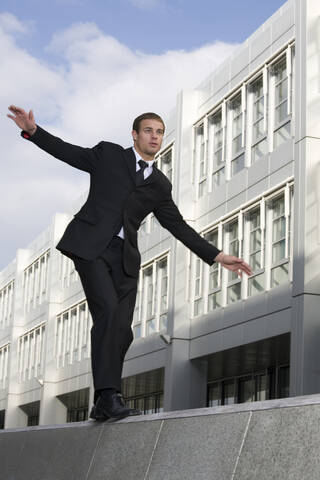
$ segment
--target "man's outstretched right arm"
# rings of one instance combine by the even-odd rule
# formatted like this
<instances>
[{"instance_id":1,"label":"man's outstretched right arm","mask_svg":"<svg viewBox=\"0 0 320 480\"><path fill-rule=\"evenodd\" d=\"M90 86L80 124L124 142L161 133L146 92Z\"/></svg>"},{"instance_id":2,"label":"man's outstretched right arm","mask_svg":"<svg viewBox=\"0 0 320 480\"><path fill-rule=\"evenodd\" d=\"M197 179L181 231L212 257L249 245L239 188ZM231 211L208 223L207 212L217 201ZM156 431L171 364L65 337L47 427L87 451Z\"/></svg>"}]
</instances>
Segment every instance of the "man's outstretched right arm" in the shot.
<instances>
[{"instance_id":1,"label":"man's outstretched right arm","mask_svg":"<svg viewBox=\"0 0 320 480\"><path fill-rule=\"evenodd\" d=\"M32 142L45 151L60 160L65 162L74 167L89 173L93 171L96 159L97 146L93 148L86 148L70 144L51 134L36 124L32 110L27 113L22 108L12 105L8 108L12 114L6 115L13 120L18 127L22 129L21 136L26 139Z\"/></svg>"}]
</instances>

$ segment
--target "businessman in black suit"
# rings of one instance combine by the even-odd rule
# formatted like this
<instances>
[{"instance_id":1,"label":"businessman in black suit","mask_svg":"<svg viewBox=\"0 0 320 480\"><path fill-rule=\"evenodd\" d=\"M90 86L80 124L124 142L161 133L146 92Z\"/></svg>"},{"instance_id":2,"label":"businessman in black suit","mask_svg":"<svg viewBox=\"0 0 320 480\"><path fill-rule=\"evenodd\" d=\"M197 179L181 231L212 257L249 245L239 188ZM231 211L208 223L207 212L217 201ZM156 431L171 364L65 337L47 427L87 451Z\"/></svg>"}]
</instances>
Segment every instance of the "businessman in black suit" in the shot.
<instances>
[{"instance_id":1,"label":"businessman in black suit","mask_svg":"<svg viewBox=\"0 0 320 480\"><path fill-rule=\"evenodd\" d=\"M154 163L155 154L160 150L165 128L164 123L159 115L152 113L142 114L134 120L132 132L134 146L126 149L119 145L103 141L92 148L84 148L70 144L52 135L36 124L32 110L28 112L11 104L9 117L22 129L21 136L60 160L90 174L90 188L87 200L68 225L56 248L73 260L84 290L93 322L91 333L91 360L94 388L94 404L89 417L99 420L114 421L127 416L141 414L140 410L125 407L121 391L121 376L125 355L133 339L131 326L136 297L141 257L137 246L137 233L142 220L152 211L160 224L209 265L216 262L241 276L243 271L250 276L251 268L244 260L224 253L208 242L185 222L172 198L172 184Z\"/></svg>"}]
</instances>

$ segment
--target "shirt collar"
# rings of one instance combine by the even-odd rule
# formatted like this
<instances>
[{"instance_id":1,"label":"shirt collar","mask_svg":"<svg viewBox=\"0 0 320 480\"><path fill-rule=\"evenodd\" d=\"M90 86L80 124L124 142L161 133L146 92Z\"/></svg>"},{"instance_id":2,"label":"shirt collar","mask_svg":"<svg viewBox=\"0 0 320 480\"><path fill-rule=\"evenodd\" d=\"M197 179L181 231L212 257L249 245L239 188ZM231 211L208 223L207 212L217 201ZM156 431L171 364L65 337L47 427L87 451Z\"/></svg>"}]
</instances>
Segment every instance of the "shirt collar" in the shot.
<instances>
[{"instance_id":1,"label":"shirt collar","mask_svg":"<svg viewBox=\"0 0 320 480\"><path fill-rule=\"evenodd\" d=\"M135 153L136 160L136 164L138 164L138 162L141 158L143 160L139 154L132 145L133 152ZM147 161L148 165L148 167L151 167L155 161L156 160L150 160L152 161Z\"/></svg>"}]
</instances>

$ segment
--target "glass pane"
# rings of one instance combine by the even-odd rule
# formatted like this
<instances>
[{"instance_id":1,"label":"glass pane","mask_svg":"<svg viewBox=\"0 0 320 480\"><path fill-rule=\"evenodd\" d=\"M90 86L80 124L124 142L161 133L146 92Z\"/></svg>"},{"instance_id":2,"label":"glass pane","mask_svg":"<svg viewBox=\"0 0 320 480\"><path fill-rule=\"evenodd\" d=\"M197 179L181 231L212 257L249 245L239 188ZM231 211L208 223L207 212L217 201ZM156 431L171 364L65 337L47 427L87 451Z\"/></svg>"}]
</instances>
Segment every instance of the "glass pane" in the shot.
<instances>
[{"instance_id":1,"label":"glass pane","mask_svg":"<svg viewBox=\"0 0 320 480\"><path fill-rule=\"evenodd\" d=\"M220 150L216 150L214 154L214 167L218 167L223 163L222 154L222 149L218 149Z\"/></svg>"},{"instance_id":2,"label":"glass pane","mask_svg":"<svg viewBox=\"0 0 320 480\"><path fill-rule=\"evenodd\" d=\"M264 116L264 97L262 97L255 101L255 102L253 106L253 122L257 122L256 121Z\"/></svg>"},{"instance_id":3,"label":"glass pane","mask_svg":"<svg viewBox=\"0 0 320 480\"><path fill-rule=\"evenodd\" d=\"M241 141L242 143L242 135L240 131L240 134L233 139L232 144L232 157L234 157L242 148Z\"/></svg>"},{"instance_id":4,"label":"glass pane","mask_svg":"<svg viewBox=\"0 0 320 480\"><path fill-rule=\"evenodd\" d=\"M236 284L229 287L228 288L228 296L227 303L229 304L234 302L240 300L241 296L241 284L240 282Z\"/></svg>"},{"instance_id":5,"label":"glass pane","mask_svg":"<svg viewBox=\"0 0 320 480\"><path fill-rule=\"evenodd\" d=\"M261 250L261 232L260 228L256 230L255 230L250 233L250 251L254 252L258 250Z\"/></svg>"},{"instance_id":6,"label":"glass pane","mask_svg":"<svg viewBox=\"0 0 320 480\"><path fill-rule=\"evenodd\" d=\"M223 132L221 128L220 130L216 130L214 137L214 150L216 151L222 147L223 136L222 134Z\"/></svg>"},{"instance_id":7,"label":"glass pane","mask_svg":"<svg viewBox=\"0 0 320 480\"><path fill-rule=\"evenodd\" d=\"M214 383L216 384L209 385L208 394L208 406L210 407L217 406L221 405L221 398L220 387L220 383Z\"/></svg>"},{"instance_id":8,"label":"glass pane","mask_svg":"<svg viewBox=\"0 0 320 480\"><path fill-rule=\"evenodd\" d=\"M218 287L219 285L219 273L218 268L216 264L215 264L210 267L209 278L209 290L212 290Z\"/></svg>"},{"instance_id":9,"label":"glass pane","mask_svg":"<svg viewBox=\"0 0 320 480\"><path fill-rule=\"evenodd\" d=\"M241 171L244 167L244 154L240 155L240 156L233 160L232 161L231 165L232 169L232 176Z\"/></svg>"},{"instance_id":10,"label":"glass pane","mask_svg":"<svg viewBox=\"0 0 320 480\"><path fill-rule=\"evenodd\" d=\"M257 252L257 253L250 255L250 262L249 260L250 266L251 266L253 271L255 271L261 268L261 252Z\"/></svg>"},{"instance_id":11,"label":"glass pane","mask_svg":"<svg viewBox=\"0 0 320 480\"><path fill-rule=\"evenodd\" d=\"M280 266L273 269L272 268L271 275L271 288L278 286L289 281L289 267L287 263L285 264Z\"/></svg>"},{"instance_id":12,"label":"glass pane","mask_svg":"<svg viewBox=\"0 0 320 480\"><path fill-rule=\"evenodd\" d=\"M140 338L141 336L141 325L135 325L133 328L133 332L134 338Z\"/></svg>"},{"instance_id":13,"label":"glass pane","mask_svg":"<svg viewBox=\"0 0 320 480\"><path fill-rule=\"evenodd\" d=\"M281 103L282 101L287 100L288 92L288 85L287 78L284 78L277 86L276 84L275 95L275 104L277 105Z\"/></svg>"},{"instance_id":14,"label":"glass pane","mask_svg":"<svg viewBox=\"0 0 320 480\"><path fill-rule=\"evenodd\" d=\"M284 367L280 367L278 373L278 394L279 398L285 398L289 397L289 389L290 373L290 369L289 365Z\"/></svg>"},{"instance_id":15,"label":"glass pane","mask_svg":"<svg viewBox=\"0 0 320 480\"><path fill-rule=\"evenodd\" d=\"M264 291L265 287L265 274L264 273L257 275L254 277L250 277L248 280L248 296L252 296L260 293Z\"/></svg>"},{"instance_id":16,"label":"glass pane","mask_svg":"<svg viewBox=\"0 0 320 480\"><path fill-rule=\"evenodd\" d=\"M262 118L253 125L253 136L252 141L254 142L258 139L265 134L264 127L264 119Z\"/></svg>"},{"instance_id":17,"label":"glass pane","mask_svg":"<svg viewBox=\"0 0 320 480\"><path fill-rule=\"evenodd\" d=\"M285 101L276 107L275 114L275 121L276 125L280 123L285 120L288 116L287 107L287 101Z\"/></svg>"},{"instance_id":18,"label":"glass pane","mask_svg":"<svg viewBox=\"0 0 320 480\"><path fill-rule=\"evenodd\" d=\"M268 399L268 381L267 375L257 375L256 380L256 394L255 396L257 401L263 401Z\"/></svg>"},{"instance_id":19,"label":"glass pane","mask_svg":"<svg viewBox=\"0 0 320 480\"><path fill-rule=\"evenodd\" d=\"M272 205L273 213L273 218L276 218L284 214L284 197L282 196L273 201Z\"/></svg>"},{"instance_id":20,"label":"glass pane","mask_svg":"<svg viewBox=\"0 0 320 480\"><path fill-rule=\"evenodd\" d=\"M250 402L254 401L254 387L253 378L251 377L247 377L239 379L238 390L238 399L239 403Z\"/></svg>"},{"instance_id":21,"label":"glass pane","mask_svg":"<svg viewBox=\"0 0 320 480\"><path fill-rule=\"evenodd\" d=\"M213 188L214 188L221 185L221 184L225 182L225 168L220 169L220 170L213 174Z\"/></svg>"},{"instance_id":22,"label":"glass pane","mask_svg":"<svg viewBox=\"0 0 320 480\"><path fill-rule=\"evenodd\" d=\"M284 239L279 242L274 244L272 248L272 262L275 263L285 258L285 241Z\"/></svg>"},{"instance_id":23,"label":"glass pane","mask_svg":"<svg viewBox=\"0 0 320 480\"><path fill-rule=\"evenodd\" d=\"M274 148L276 148L280 145L286 141L291 138L291 131L290 122L289 122L283 126L275 132L274 137Z\"/></svg>"},{"instance_id":24,"label":"glass pane","mask_svg":"<svg viewBox=\"0 0 320 480\"><path fill-rule=\"evenodd\" d=\"M252 230L260 226L260 210L254 210L256 211L250 212L250 229Z\"/></svg>"},{"instance_id":25,"label":"glass pane","mask_svg":"<svg viewBox=\"0 0 320 480\"><path fill-rule=\"evenodd\" d=\"M229 241L230 241L234 240L238 238L238 222L233 222L235 223L229 224L228 228L229 232Z\"/></svg>"},{"instance_id":26,"label":"glass pane","mask_svg":"<svg viewBox=\"0 0 320 480\"><path fill-rule=\"evenodd\" d=\"M202 313L202 299L199 299L194 301L194 316L201 315Z\"/></svg>"},{"instance_id":27,"label":"glass pane","mask_svg":"<svg viewBox=\"0 0 320 480\"><path fill-rule=\"evenodd\" d=\"M208 309L209 311L213 310L222 306L222 295L220 291L209 295L208 298Z\"/></svg>"},{"instance_id":28,"label":"glass pane","mask_svg":"<svg viewBox=\"0 0 320 480\"><path fill-rule=\"evenodd\" d=\"M235 402L235 387L234 380L230 380L232 381L224 381L223 384L223 404L225 405L230 404L234 404Z\"/></svg>"},{"instance_id":29,"label":"glass pane","mask_svg":"<svg viewBox=\"0 0 320 480\"><path fill-rule=\"evenodd\" d=\"M283 216L273 221L273 241L275 241L283 239L285 237L286 229L286 224L285 217Z\"/></svg>"}]
</instances>

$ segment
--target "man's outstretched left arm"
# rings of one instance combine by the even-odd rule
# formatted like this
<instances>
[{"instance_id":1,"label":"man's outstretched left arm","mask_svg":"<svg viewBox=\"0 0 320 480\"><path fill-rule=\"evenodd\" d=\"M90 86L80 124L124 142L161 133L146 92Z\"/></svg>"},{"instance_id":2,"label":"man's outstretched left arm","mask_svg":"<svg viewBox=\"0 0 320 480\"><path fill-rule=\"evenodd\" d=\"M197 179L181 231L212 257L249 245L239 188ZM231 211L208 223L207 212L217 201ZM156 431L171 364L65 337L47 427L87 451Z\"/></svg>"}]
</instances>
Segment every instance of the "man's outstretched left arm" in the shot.
<instances>
[{"instance_id":1,"label":"man's outstretched left arm","mask_svg":"<svg viewBox=\"0 0 320 480\"><path fill-rule=\"evenodd\" d=\"M242 276L242 271L251 276L252 272L251 268L243 259L223 253L220 249L211 244L202 237L189 225L184 220L177 206L174 202L170 191L167 195L157 206L154 211L154 214L161 225L169 231L179 240L204 261L210 265L217 261L224 267L231 271L237 272L239 276Z\"/></svg>"}]
</instances>

